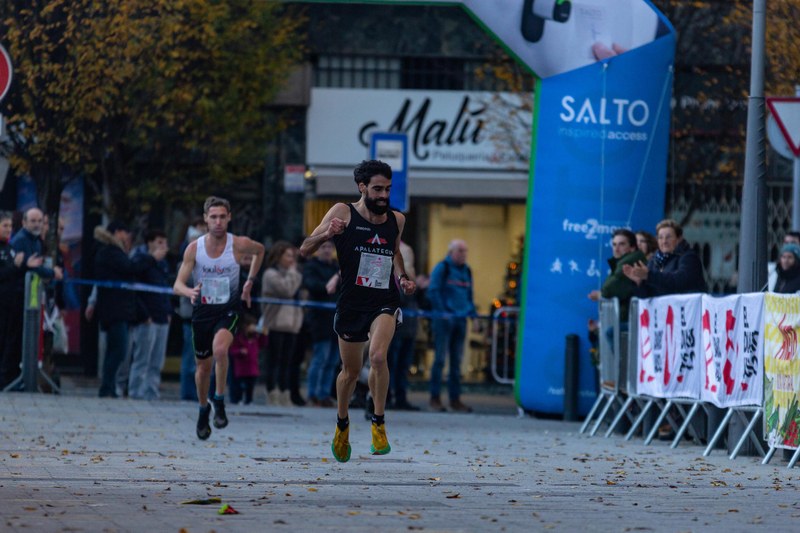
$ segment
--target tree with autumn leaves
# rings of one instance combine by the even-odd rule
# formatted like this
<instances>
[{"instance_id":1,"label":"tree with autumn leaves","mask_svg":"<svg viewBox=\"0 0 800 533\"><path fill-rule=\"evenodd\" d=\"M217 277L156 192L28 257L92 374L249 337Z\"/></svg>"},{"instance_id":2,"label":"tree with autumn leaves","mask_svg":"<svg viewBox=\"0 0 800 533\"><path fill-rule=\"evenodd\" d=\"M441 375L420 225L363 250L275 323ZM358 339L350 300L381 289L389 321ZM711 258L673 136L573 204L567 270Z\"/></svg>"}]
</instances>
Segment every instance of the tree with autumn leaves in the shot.
<instances>
[{"instance_id":1,"label":"tree with autumn leaves","mask_svg":"<svg viewBox=\"0 0 800 533\"><path fill-rule=\"evenodd\" d=\"M281 116L269 105L302 55L301 28L303 18L294 8L275 1L251 0L33 0L26 2L0 0L0 29L14 66L14 83L0 110L7 117L9 140L5 148L16 174L30 174L38 186L40 203L48 213L56 213L62 188L67 181L81 175L96 183L104 214L120 217L147 210L154 201L176 207L196 203L208 186L230 186L259 172L263 165L268 141L282 126Z\"/></svg>"},{"instance_id":2,"label":"tree with autumn leaves","mask_svg":"<svg viewBox=\"0 0 800 533\"><path fill-rule=\"evenodd\" d=\"M725 182L740 183L743 178L746 119L750 80L750 53L753 0L654 0L654 4L673 22L678 34L672 131L670 174L673 183L688 183L700 187L709 182ZM800 81L800 56L796 52L800 39L800 27L796 22L800 17L800 3L795 0L768 0L766 18L766 46L765 93L769 96L794 95L794 85ZM687 100L691 102L687 107L682 104Z\"/></svg>"}]
</instances>

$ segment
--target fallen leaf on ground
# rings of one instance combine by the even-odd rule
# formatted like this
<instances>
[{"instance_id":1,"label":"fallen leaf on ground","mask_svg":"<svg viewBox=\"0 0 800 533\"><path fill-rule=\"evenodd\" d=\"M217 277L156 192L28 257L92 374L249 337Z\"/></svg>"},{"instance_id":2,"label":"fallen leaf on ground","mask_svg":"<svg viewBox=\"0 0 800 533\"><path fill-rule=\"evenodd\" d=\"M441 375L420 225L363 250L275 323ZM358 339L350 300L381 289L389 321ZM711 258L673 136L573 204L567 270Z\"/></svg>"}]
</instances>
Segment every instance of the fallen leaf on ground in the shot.
<instances>
[{"instance_id":1,"label":"fallen leaf on ground","mask_svg":"<svg viewBox=\"0 0 800 533\"><path fill-rule=\"evenodd\" d=\"M233 508L233 507L228 504L223 504L219 510L218 513L220 515L224 515L239 514L239 512Z\"/></svg>"}]
</instances>

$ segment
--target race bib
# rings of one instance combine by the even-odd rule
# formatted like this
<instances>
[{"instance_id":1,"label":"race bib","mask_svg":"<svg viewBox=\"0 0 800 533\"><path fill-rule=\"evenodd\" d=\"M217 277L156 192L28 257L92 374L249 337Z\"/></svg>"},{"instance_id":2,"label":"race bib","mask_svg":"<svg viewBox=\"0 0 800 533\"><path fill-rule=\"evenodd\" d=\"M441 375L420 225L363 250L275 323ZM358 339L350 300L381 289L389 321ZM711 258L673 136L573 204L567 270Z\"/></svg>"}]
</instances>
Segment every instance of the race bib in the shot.
<instances>
[{"instance_id":1,"label":"race bib","mask_svg":"<svg viewBox=\"0 0 800 533\"><path fill-rule=\"evenodd\" d=\"M379 289L388 289L390 281L392 265L392 257L362 252L356 279L356 285L361 286Z\"/></svg>"},{"instance_id":2,"label":"race bib","mask_svg":"<svg viewBox=\"0 0 800 533\"><path fill-rule=\"evenodd\" d=\"M201 304L224 304L228 302L230 298L230 287L229 278L225 277L214 277L210 278L205 278L202 280L201 291Z\"/></svg>"}]
</instances>

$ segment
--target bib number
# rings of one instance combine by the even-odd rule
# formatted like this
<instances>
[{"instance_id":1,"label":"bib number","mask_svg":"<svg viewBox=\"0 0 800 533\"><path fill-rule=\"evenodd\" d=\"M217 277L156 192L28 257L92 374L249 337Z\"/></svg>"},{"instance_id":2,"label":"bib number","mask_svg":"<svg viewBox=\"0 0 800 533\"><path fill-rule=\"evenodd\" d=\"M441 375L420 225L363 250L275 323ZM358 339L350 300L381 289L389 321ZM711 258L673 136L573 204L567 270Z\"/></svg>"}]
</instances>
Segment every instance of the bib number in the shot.
<instances>
[{"instance_id":1,"label":"bib number","mask_svg":"<svg viewBox=\"0 0 800 533\"><path fill-rule=\"evenodd\" d=\"M202 280L201 291L201 304L226 304L230 299L230 286L229 279L225 277L215 277L213 278L205 278Z\"/></svg>"},{"instance_id":2,"label":"bib number","mask_svg":"<svg viewBox=\"0 0 800 533\"><path fill-rule=\"evenodd\" d=\"M381 289L388 289L391 277L392 261L393 257L362 252L360 259L358 271L356 279L356 285L372 288Z\"/></svg>"}]
</instances>

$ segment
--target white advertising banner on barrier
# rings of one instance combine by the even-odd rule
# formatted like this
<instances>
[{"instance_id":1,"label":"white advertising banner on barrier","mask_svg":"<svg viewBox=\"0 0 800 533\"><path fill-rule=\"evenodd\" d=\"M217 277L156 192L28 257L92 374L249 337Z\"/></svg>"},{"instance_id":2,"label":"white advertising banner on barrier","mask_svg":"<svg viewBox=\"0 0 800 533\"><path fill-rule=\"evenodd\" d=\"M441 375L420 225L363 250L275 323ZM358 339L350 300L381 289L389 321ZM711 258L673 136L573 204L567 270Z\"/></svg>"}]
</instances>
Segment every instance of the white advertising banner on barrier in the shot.
<instances>
[{"instance_id":1,"label":"white advertising banner on barrier","mask_svg":"<svg viewBox=\"0 0 800 533\"><path fill-rule=\"evenodd\" d=\"M700 348L701 330L700 316L702 303L702 296L698 294L678 295L641 300L639 304L639 333L637 394L664 398L683 398L698 399L700 395L700 388L702 352Z\"/></svg>"},{"instance_id":2,"label":"white advertising banner on barrier","mask_svg":"<svg viewBox=\"0 0 800 533\"><path fill-rule=\"evenodd\" d=\"M703 295L702 325L703 371L701 399L720 407L748 406L761 405L763 393L763 294L755 293L717 298Z\"/></svg>"}]
</instances>

